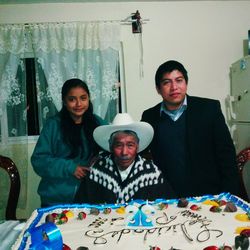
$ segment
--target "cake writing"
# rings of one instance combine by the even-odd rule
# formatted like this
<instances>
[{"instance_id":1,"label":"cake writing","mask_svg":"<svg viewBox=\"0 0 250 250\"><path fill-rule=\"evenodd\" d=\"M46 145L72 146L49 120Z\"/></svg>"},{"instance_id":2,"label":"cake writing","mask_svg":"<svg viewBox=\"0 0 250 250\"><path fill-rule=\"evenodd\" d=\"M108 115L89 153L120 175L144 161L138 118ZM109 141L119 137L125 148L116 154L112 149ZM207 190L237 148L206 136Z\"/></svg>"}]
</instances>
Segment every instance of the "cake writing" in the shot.
<instances>
[{"instance_id":1,"label":"cake writing","mask_svg":"<svg viewBox=\"0 0 250 250\"><path fill-rule=\"evenodd\" d=\"M212 228L211 223L212 221L200 215L195 213L188 210L185 210L178 213L177 215L169 216L164 212L162 216L156 218L155 221L157 225L151 228L124 228L120 230L114 230L106 232L101 228L86 231L84 235L93 239L93 244L106 244L110 238L116 239L117 243L124 237L131 234L141 234L143 237L143 241L146 241L150 235L156 235L158 236L165 235L169 232L182 232L185 238L190 242L194 241L194 237L198 242L204 242L210 239L213 234L217 238L223 235L223 233L221 230ZM194 224L196 226L196 230L198 230L192 238ZM184 218L184 221L178 222L179 218Z\"/></svg>"}]
</instances>

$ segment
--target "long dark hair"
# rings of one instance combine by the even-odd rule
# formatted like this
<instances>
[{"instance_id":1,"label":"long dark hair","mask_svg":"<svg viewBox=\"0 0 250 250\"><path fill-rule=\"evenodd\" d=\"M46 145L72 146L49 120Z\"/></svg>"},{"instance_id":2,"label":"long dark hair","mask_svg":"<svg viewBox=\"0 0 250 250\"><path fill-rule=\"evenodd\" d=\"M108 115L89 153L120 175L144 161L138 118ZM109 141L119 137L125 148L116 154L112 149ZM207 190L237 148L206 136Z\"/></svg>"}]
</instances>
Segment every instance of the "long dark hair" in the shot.
<instances>
[{"instance_id":1,"label":"long dark hair","mask_svg":"<svg viewBox=\"0 0 250 250\"><path fill-rule=\"evenodd\" d=\"M64 84L61 93L62 102L64 102L66 97L71 89L74 88L79 87L85 90L89 97L89 105L88 110L85 111L82 118L82 122L80 126L75 124L68 111L64 104L59 114L61 118L61 126L62 134L64 142L68 144L71 148L71 152L68 158L72 158L76 157L79 153L83 154L86 149L84 149L81 133L83 128L86 137L90 152L97 153L98 147L93 138L93 132L95 128L99 125L96 118L93 113L93 107L92 103L90 99L90 93L87 84L82 80L74 78L67 80Z\"/></svg>"}]
</instances>

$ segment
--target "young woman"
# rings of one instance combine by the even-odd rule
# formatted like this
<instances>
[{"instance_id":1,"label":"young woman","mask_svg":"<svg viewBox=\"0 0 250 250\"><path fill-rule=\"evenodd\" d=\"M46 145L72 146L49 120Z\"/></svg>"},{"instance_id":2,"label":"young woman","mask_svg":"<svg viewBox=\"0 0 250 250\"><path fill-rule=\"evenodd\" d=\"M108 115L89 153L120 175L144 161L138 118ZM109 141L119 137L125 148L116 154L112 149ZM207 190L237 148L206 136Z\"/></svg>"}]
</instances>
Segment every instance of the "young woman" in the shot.
<instances>
[{"instance_id":1,"label":"young woman","mask_svg":"<svg viewBox=\"0 0 250 250\"><path fill-rule=\"evenodd\" d=\"M60 112L56 115L48 120L43 128L31 158L31 162L35 171L41 178L38 190L41 200L41 207L59 204L72 203L76 192L80 184L81 179L85 177L88 172L88 167L93 156L98 153L99 149L93 138L93 130L99 126L107 123L99 117L93 113L93 107L90 98L89 90L85 82L78 79L70 79L65 82L62 88L62 98L63 106Z\"/></svg>"}]
</instances>

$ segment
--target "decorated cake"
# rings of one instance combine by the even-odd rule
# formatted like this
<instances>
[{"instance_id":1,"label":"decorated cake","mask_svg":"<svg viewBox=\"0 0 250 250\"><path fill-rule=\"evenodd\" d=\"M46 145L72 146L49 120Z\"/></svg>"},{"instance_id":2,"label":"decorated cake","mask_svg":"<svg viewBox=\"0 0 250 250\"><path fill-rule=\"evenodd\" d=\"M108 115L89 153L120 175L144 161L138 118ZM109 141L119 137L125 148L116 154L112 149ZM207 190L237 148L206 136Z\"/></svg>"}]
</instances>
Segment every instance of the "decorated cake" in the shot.
<instances>
[{"instance_id":1,"label":"decorated cake","mask_svg":"<svg viewBox=\"0 0 250 250\"><path fill-rule=\"evenodd\" d=\"M48 249L97 250L116 249L123 250L128 249L135 250L184 250L249 249L250 225L250 205L239 198L228 193L223 193L215 196L208 195L201 197L182 199L170 199L172 200L159 199L152 202L150 201L134 200L127 204L111 204L99 205L81 204L54 206L35 210L12 249Z\"/></svg>"}]
</instances>

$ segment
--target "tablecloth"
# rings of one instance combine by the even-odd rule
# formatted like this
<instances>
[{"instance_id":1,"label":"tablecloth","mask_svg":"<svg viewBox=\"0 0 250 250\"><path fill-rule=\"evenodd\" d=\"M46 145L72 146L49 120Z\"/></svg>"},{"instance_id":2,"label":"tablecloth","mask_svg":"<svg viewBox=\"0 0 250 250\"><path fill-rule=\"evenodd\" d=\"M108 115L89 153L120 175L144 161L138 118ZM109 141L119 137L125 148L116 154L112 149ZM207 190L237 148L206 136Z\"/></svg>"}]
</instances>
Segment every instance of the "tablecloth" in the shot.
<instances>
[{"instance_id":1,"label":"tablecloth","mask_svg":"<svg viewBox=\"0 0 250 250\"><path fill-rule=\"evenodd\" d=\"M6 221L0 221L0 250L10 250L12 245L13 245L21 232L25 224L25 222L20 223L22 222L15 220L10 220Z\"/></svg>"}]
</instances>

